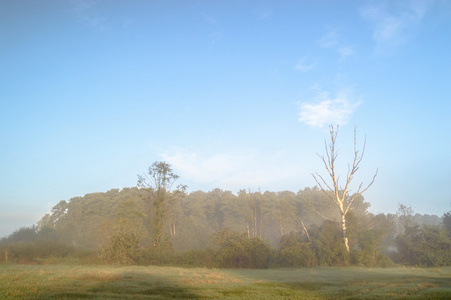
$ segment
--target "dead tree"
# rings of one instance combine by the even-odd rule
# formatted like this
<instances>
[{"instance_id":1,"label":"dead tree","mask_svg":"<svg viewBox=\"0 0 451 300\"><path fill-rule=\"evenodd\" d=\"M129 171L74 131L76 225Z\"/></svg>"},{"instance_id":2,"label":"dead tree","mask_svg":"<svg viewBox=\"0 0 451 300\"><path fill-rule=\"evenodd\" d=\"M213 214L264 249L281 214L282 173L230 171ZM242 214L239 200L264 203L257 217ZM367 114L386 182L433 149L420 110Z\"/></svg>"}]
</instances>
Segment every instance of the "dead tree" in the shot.
<instances>
[{"instance_id":1,"label":"dead tree","mask_svg":"<svg viewBox=\"0 0 451 300\"><path fill-rule=\"evenodd\" d=\"M357 149L356 128L354 128L354 156L352 166L348 163L348 170L344 187L339 184L340 176L337 176L336 171L336 161L337 157L336 144L336 140L338 132L338 124L335 132L333 125L329 126L331 141L329 145L325 142L326 157L323 155L318 155L322 160L330 178L330 184L317 172L312 175L321 189L327 196L327 197L337 205L341 218L340 222L343 242L348 252L350 251L348 241L346 230L346 216L352 206L355 199L362 194L374 183L378 171L377 169L371 181L367 186L363 188L363 182L360 183L356 192L350 197L350 185L356 173L359 169L360 164L363 158L366 144L366 137L361 153L361 155Z\"/></svg>"}]
</instances>

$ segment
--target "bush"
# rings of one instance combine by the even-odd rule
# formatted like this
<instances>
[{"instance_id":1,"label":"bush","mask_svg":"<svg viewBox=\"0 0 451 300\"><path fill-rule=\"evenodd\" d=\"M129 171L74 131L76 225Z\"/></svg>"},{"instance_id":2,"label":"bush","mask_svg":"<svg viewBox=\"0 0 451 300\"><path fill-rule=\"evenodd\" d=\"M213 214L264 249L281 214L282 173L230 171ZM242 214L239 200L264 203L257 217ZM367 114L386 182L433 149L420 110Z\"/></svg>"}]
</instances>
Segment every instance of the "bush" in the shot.
<instances>
[{"instance_id":1,"label":"bush","mask_svg":"<svg viewBox=\"0 0 451 300\"><path fill-rule=\"evenodd\" d=\"M172 248L173 247L161 247L159 248L154 247L141 250L137 256L136 263L142 265L175 265L177 260L176 256Z\"/></svg>"},{"instance_id":2,"label":"bush","mask_svg":"<svg viewBox=\"0 0 451 300\"><path fill-rule=\"evenodd\" d=\"M39 240L35 242L18 242L0 245L0 253L3 255L0 255L0 261L8 262L23 263L35 263L39 260L53 258L64 258L74 253L73 247L67 245L59 242L44 240Z\"/></svg>"},{"instance_id":3,"label":"bush","mask_svg":"<svg viewBox=\"0 0 451 300\"><path fill-rule=\"evenodd\" d=\"M255 237L247 241L248 242L245 249L248 253L250 257L249 264L246 268L264 269L269 267L272 256L272 250L267 242L260 239L260 238Z\"/></svg>"},{"instance_id":4,"label":"bush","mask_svg":"<svg viewBox=\"0 0 451 300\"><path fill-rule=\"evenodd\" d=\"M194 267L204 267L208 268L217 267L216 262L215 251L211 249L207 249L203 250L192 250L186 251L182 253L177 256L177 265L187 266Z\"/></svg>"},{"instance_id":5,"label":"bush","mask_svg":"<svg viewBox=\"0 0 451 300\"><path fill-rule=\"evenodd\" d=\"M212 235L212 240L218 245L218 249L216 253L216 262L219 267L228 268L268 268L270 264L272 253L271 249L268 243L258 238L249 239L246 234L242 234L226 229Z\"/></svg>"},{"instance_id":6,"label":"bush","mask_svg":"<svg viewBox=\"0 0 451 300\"><path fill-rule=\"evenodd\" d=\"M317 229L311 230L313 234L310 234L312 238L311 246L316 256L318 261L318 265L323 266L343 266L348 265L349 259L349 255L344 244L342 240L342 235L341 230L338 223L329 221L324 221L321 227Z\"/></svg>"},{"instance_id":7,"label":"bush","mask_svg":"<svg viewBox=\"0 0 451 300\"><path fill-rule=\"evenodd\" d=\"M284 267L310 267L317 266L317 259L314 252L310 246L310 243L305 242L303 238L300 233L289 232L290 234L282 236L281 240L279 245L280 249L277 254L276 262L277 266Z\"/></svg>"},{"instance_id":8,"label":"bush","mask_svg":"<svg viewBox=\"0 0 451 300\"><path fill-rule=\"evenodd\" d=\"M110 262L125 263L133 263L137 261L138 257L138 249L140 240L139 236L135 233L127 232L119 232L110 236L107 242L100 250L100 256Z\"/></svg>"},{"instance_id":9,"label":"bush","mask_svg":"<svg viewBox=\"0 0 451 300\"><path fill-rule=\"evenodd\" d=\"M350 254L351 261L353 264L367 266L367 267L380 266L388 266L390 263L390 258L385 255L381 254L382 249L381 246L381 241L383 237L383 233L379 230L375 229L368 229L360 232L357 238L356 248L353 249Z\"/></svg>"},{"instance_id":10,"label":"bush","mask_svg":"<svg viewBox=\"0 0 451 300\"><path fill-rule=\"evenodd\" d=\"M440 266L451 265L451 240L446 230L437 226L425 226L422 228L417 225L413 226L407 227L404 234L397 237L396 241L399 254L398 259L399 262L404 263L421 266Z\"/></svg>"},{"instance_id":11,"label":"bush","mask_svg":"<svg viewBox=\"0 0 451 300\"><path fill-rule=\"evenodd\" d=\"M382 267L384 268L388 267L392 267L395 265L391 258L389 256L382 254L380 254L377 259L377 264L374 266L378 267Z\"/></svg>"},{"instance_id":12,"label":"bush","mask_svg":"<svg viewBox=\"0 0 451 300\"><path fill-rule=\"evenodd\" d=\"M312 267L317 266L317 260L315 254L308 244L302 244L298 246L287 247L280 250L278 254L277 263L280 267Z\"/></svg>"}]
</instances>

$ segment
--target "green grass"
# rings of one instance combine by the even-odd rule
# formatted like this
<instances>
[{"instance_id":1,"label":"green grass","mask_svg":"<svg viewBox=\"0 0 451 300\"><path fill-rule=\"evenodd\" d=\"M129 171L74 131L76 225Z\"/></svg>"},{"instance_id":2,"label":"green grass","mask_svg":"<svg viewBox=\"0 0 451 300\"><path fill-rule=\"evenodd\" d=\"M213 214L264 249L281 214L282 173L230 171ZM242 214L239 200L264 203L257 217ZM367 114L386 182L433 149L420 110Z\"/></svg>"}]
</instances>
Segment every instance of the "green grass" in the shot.
<instances>
[{"instance_id":1,"label":"green grass","mask_svg":"<svg viewBox=\"0 0 451 300\"><path fill-rule=\"evenodd\" d=\"M7 299L384 299L388 298L403 299L451 299L451 267L437 268L362 268L358 267L334 268L243 270L205 269L197 268L122 266L91 266L61 264L57 265L0 265L0 299Z\"/></svg>"}]
</instances>

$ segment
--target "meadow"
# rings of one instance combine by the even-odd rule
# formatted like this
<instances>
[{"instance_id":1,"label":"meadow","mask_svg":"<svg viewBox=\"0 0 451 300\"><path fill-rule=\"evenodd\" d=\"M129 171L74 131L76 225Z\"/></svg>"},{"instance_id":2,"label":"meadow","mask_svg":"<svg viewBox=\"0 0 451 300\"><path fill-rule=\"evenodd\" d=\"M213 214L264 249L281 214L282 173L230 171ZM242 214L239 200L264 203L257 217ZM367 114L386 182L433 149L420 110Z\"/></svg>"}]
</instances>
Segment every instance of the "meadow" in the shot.
<instances>
[{"instance_id":1,"label":"meadow","mask_svg":"<svg viewBox=\"0 0 451 300\"><path fill-rule=\"evenodd\" d=\"M22 265L2 264L0 268L0 299L79 299L83 298L94 299L387 299L451 299L451 267L433 268L407 268L403 267L381 268L348 267L336 268L270 269L263 270L238 269L218 269L142 266L112 266L59 264L55 265Z\"/></svg>"}]
</instances>

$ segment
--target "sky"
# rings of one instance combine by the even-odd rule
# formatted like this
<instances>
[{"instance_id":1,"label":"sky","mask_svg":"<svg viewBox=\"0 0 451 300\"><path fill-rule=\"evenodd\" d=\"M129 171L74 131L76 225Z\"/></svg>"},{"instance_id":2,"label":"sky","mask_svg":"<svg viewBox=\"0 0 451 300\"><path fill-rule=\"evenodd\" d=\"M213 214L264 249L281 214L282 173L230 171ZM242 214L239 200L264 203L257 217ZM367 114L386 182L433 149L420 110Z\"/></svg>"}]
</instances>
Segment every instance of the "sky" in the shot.
<instances>
[{"instance_id":1,"label":"sky","mask_svg":"<svg viewBox=\"0 0 451 300\"><path fill-rule=\"evenodd\" d=\"M337 142L338 154L337 173L346 176L347 164L353 159L354 127L359 150L366 143L364 158L354 179L353 192L360 182L369 183L378 169L376 181L364 195L372 213L394 213L399 203L411 206L417 213L442 215L451 210L451 100L449 90L451 82L451 2L446 0L390 1L272 1L168 0L162 1L20 0L0 1L0 238L21 227L33 225L58 202L91 193L136 186L138 174L143 174L154 161L167 161L180 177L178 183L188 185L188 191L220 189L236 192L242 189L296 192L316 185L311 173L327 174L319 156L325 154L325 142L329 142L329 125L339 126Z\"/></svg>"}]
</instances>

